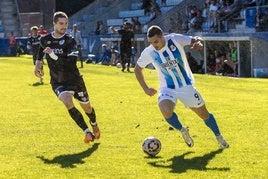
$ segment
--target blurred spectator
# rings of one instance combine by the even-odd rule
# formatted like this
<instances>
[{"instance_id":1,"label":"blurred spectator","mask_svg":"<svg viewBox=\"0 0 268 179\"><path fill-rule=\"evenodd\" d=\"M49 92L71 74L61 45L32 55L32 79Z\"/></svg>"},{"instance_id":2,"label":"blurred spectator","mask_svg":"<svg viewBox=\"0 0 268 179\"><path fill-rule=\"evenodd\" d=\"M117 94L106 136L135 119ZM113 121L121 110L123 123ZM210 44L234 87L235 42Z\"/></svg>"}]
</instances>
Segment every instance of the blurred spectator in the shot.
<instances>
[{"instance_id":1,"label":"blurred spectator","mask_svg":"<svg viewBox=\"0 0 268 179\"><path fill-rule=\"evenodd\" d=\"M183 24L183 19L180 12L177 12L176 15L176 21L177 27L177 31L174 32L179 33L183 33L182 29L183 30L182 26Z\"/></svg>"},{"instance_id":2,"label":"blurred spectator","mask_svg":"<svg viewBox=\"0 0 268 179\"><path fill-rule=\"evenodd\" d=\"M202 31L202 25L203 21L202 12L199 10L196 11L196 12L192 14L192 18L189 20L188 29L190 29L186 32L188 33L192 33L200 31Z\"/></svg>"},{"instance_id":3,"label":"blurred spectator","mask_svg":"<svg viewBox=\"0 0 268 179\"><path fill-rule=\"evenodd\" d=\"M202 16L205 22L208 18L209 10L209 5L206 3L204 3L204 6L201 11L202 11Z\"/></svg>"},{"instance_id":4,"label":"blurred spectator","mask_svg":"<svg viewBox=\"0 0 268 179\"><path fill-rule=\"evenodd\" d=\"M215 70L215 65L216 65L215 61L215 57L214 53L210 52L209 51L206 64L207 68L207 73L210 74L214 74Z\"/></svg>"},{"instance_id":5,"label":"blurred spectator","mask_svg":"<svg viewBox=\"0 0 268 179\"><path fill-rule=\"evenodd\" d=\"M227 0L225 1L221 1L221 4L219 8L216 13L217 19L218 19L229 14L231 12L233 4L229 1L231 0Z\"/></svg>"},{"instance_id":6,"label":"blurred spectator","mask_svg":"<svg viewBox=\"0 0 268 179\"><path fill-rule=\"evenodd\" d=\"M157 18L158 16L159 18L162 14L161 9L157 2L155 1L157 0L151 0L152 6L151 10L151 14L150 17L151 15L150 21L151 21Z\"/></svg>"},{"instance_id":7,"label":"blurred spectator","mask_svg":"<svg viewBox=\"0 0 268 179\"><path fill-rule=\"evenodd\" d=\"M111 56L111 51L109 48L108 49L106 44L102 44L102 55L98 61L96 63L105 65L109 65L110 64Z\"/></svg>"},{"instance_id":8,"label":"blurred spectator","mask_svg":"<svg viewBox=\"0 0 268 179\"><path fill-rule=\"evenodd\" d=\"M186 55L188 63L192 72L194 73L198 73L202 70L201 69L197 61L191 54L191 52L186 52Z\"/></svg>"},{"instance_id":9,"label":"blurred spectator","mask_svg":"<svg viewBox=\"0 0 268 179\"><path fill-rule=\"evenodd\" d=\"M245 0L244 5L246 7L250 7L257 6L257 0Z\"/></svg>"},{"instance_id":10,"label":"blurred spectator","mask_svg":"<svg viewBox=\"0 0 268 179\"><path fill-rule=\"evenodd\" d=\"M49 33L46 29L45 30L43 25L40 25L37 33L42 36L43 36Z\"/></svg>"},{"instance_id":11,"label":"blurred spectator","mask_svg":"<svg viewBox=\"0 0 268 179\"><path fill-rule=\"evenodd\" d=\"M145 15L149 16L151 11L152 3L151 5L151 0L142 0L142 4L141 9L144 9L144 15Z\"/></svg>"},{"instance_id":12,"label":"blurred spectator","mask_svg":"<svg viewBox=\"0 0 268 179\"><path fill-rule=\"evenodd\" d=\"M14 33L15 32L11 32L9 39L9 43L10 53L11 56L16 56L16 39Z\"/></svg>"},{"instance_id":13,"label":"blurred spectator","mask_svg":"<svg viewBox=\"0 0 268 179\"><path fill-rule=\"evenodd\" d=\"M226 5L225 3L223 9L225 10L220 13L222 14L217 14L216 16L217 22L218 24L216 26L219 24L222 26L219 28L222 28L223 24L222 25L222 21L228 20L232 20L230 19L238 17L240 16L241 9L242 11L243 6L242 2L239 0L235 0L232 4L231 0L227 0L226 3Z\"/></svg>"},{"instance_id":14,"label":"blurred spectator","mask_svg":"<svg viewBox=\"0 0 268 179\"><path fill-rule=\"evenodd\" d=\"M218 5L217 0L211 0L210 3L209 7L208 20L210 21L211 27L211 28L215 29L217 26L217 22L216 15L217 11L219 8L219 3Z\"/></svg>"},{"instance_id":15,"label":"blurred spectator","mask_svg":"<svg viewBox=\"0 0 268 179\"><path fill-rule=\"evenodd\" d=\"M137 59L136 60L137 53L137 49L135 47L131 47L131 66L134 67L135 67Z\"/></svg>"},{"instance_id":16,"label":"blurred spectator","mask_svg":"<svg viewBox=\"0 0 268 179\"><path fill-rule=\"evenodd\" d=\"M182 28L184 32L188 32L188 30L190 34L192 31L196 31L194 29L193 22L198 19L194 18L198 15L196 14L201 12L199 12L200 10L195 6L189 5L191 6L186 6L186 10L185 14L186 18L185 22L183 22L183 28ZM191 29L192 27L191 31L189 31L191 26ZM202 23L201 25L201 30L202 28ZM202 17L201 14L200 17Z\"/></svg>"},{"instance_id":17,"label":"blurred spectator","mask_svg":"<svg viewBox=\"0 0 268 179\"><path fill-rule=\"evenodd\" d=\"M141 24L138 17L132 17L131 20L133 27L134 33L137 34L141 34L142 33L142 29Z\"/></svg>"},{"instance_id":18,"label":"blurred spectator","mask_svg":"<svg viewBox=\"0 0 268 179\"><path fill-rule=\"evenodd\" d=\"M230 68L231 66L231 68L235 74L238 74L238 63L237 48L237 42L230 42L229 45L229 50L231 50L227 53L226 58L227 59L223 62L226 63Z\"/></svg>"},{"instance_id":19,"label":"blurred spectator","mask_svg":"<svg viewBox=\"0 0 268 179\"><path fill-rule=\"evenodd\" d=\"M18 57L23 54L25 53L25 49L24 51L25 47L24 45L19 39L16 44L16 54Z\"/></svg>"},{"instance_id":20,"label":"blurred spectator","mask_svg":"<svg viewBox=\"0 0 268 179\"><path fill-rule=\"evenodd\" d=\"M142 32L143 34L147 34L148 27L148 23L144 24L142 28Z\"/></svg>"},{"instance_id":21,"label":"blurred spectator","mask_svg":"<svg viewBox=\"0 0 268 179\"><path fill-rule=\"evenodd\" d=\"M161 6L166 6L167 4L166 5L166 0L161 0Z\"/></svg>"},{"instance_id":22,"label":"blurred spectator","mask_svg":"<svg viewBox=\"0 0 268 179\"><path fill-rule=\"evenodd\" d=\"M76 45L82 45L82 37L80 29L79 31L78 28L77 24L73 24L72 31L71 29L70 35L72 35L76 42Z\"/></svg>"},{"instance_id":23,"label":"blurred spectator","mask_svg":"<svg viewBox=\"0 0 268 179\"><path fill-rule=\"evenodd\" d=\"M237 42L233 41L235 42L230 42L229 44L229 48L231 55L231 59L233 62L237 62L238 58L237 49Z\"/></svg>"},{"instance_id":24,"label":"blurred spectator","mask_svg":"<svg viewBox=\"0 0 268 179\"><path fill-rule=\"evenodd\" d=\"M72 35L76 42L76 49L78 53L78 59L81 63L81 66L79 67L83 68L83 64L82 49L82 37L81 32L82 31L78 30L77 24L73 24L72 31L71 30L70 35Z\"/></svg>"},{"instance_id":25,"label":"blurred spectator","mask_svg":"<svg viewBox=\"0 0 268 179\"><path fill-rule=\"evenodd\" d=\"M107 33L107 30L103 23L103 21L97 21L97 26L95 31L95 35L102 35Z\"/></svg>"},{"instance_id":26,"label":"blurred spectator","mask_svg":"<svg viewBox=\"0 0 268 179\"><path fill-rule=\"evenodd\" d=\"M177 24L175 20L171 17L170 16L169 21L170 26L169 33L176 33L177 31Z\"/></svg>"},{"instance_id":27,"label":"blurred spectator","mask_svg":"<svg viewBox=\"0 0 268 179\"><path fill-rule=\"evenodd\" d=\"M225 76L236 76L238 75L237 70L238 72L237 67L233 68L233 66L237 66L232 62L231 58L231 54L229 53L227 53L225 57L225 59L223 59L223 63L224 61L222 69L224 77Z\"/></svg>"},{"instance_id":28,"label":"blurred spectator","mask_svg":"<svg viewBox=\"0 0 268 179\"><path fill-rule=\"evenodd\" d=\"M225 76L233 76L234 72L233 69L228 66L225 62L226 60L230 59L230 53L225 54L223 53L219 55L216 59L216 66L215 73L216 75Z\"/></svg>"},{"instance_id":29,"label":"blurred spectator","mask_svg":"<svg viewBox=\"0 0 268 179\"><path fill-rule=\"evenodd\" d=\"M222 68L223 61L222 60L224 57L224 55L217 53L216 52L217 55L215 59L215 69L214 73L217 75L223 75Z\"/></svg>"},{"instance_id":30,"label":"blurred spectator","mask_svg":"<svg viewBox=\"0 0 268 179\"><path fill-rule=\"evenodd\" d=\"M114 66L118 63L120 63L120 62L119 58L120 59L119 57L120 55L118 51L114 45L112 45L111 48L111 58L110 63L113 67Z\"/></svg>"},{"instance_id":31,"label":"blurred spectator","mask_svg":"<svg viewBox=\"0 0 268 179\"><path fill-rule=\"evenodd\" d=\"M264 14L263 20L264 26L264 31L268 31L268 7L266 7Z\"/></svg>"},{"instance_id":32,"label":"blurred spectator","mask_svg":"<svg viewBox=\"0 0 268 179\"><path fill-rule=\"evenodd\" d=\"M193 13L194 13L193 6L191 5L187 6L186 5L185 13L185 17L186 15L187 19L190 19L191 18Z\"/></svg>"},{"instance_id":33,"label":"blurred spectator","mask_svg":"<svg viewBox=\"0 0 268 179\"><path fill-rule=\"evenodd\" d=\"M256 32L259 32L264 31L266 24L267 26L267 20L265 23L265 14L262 12L261 7L257 7L257 11L255 16L254 19L255 26Z\"/></svg>"}]
</instances>

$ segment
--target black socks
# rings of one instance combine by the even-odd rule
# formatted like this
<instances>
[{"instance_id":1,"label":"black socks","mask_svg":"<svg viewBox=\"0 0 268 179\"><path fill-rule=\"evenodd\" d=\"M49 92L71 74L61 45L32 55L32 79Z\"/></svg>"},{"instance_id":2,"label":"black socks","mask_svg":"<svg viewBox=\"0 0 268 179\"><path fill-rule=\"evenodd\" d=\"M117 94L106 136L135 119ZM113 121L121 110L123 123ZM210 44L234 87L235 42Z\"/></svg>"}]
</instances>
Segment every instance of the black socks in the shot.
<instances>
[{"instance_id":1,"label":"black socks","mask_svg":"<svg viewBox=\"0 0 268 179\"><path fill-rule=\"evenodd\" d=\"M72 118L80 128L84 131L87 129L88 129L88 127L84 120L84 119L81 113L74 107L68 110L68 111L70 115Z\"/></svg>"},{"instance_id":2,"label":"black socks","mask_svg":"<svg viewBox=\"0 0 268 179\"><path fill-rule=\"evenodd\" d=\"M88 113L85 114L89 117L90 121L91 126L92 125L96 125L96 115L93 107L92 106L92 111L90 114Z\"/></svg>"}]
</instances>

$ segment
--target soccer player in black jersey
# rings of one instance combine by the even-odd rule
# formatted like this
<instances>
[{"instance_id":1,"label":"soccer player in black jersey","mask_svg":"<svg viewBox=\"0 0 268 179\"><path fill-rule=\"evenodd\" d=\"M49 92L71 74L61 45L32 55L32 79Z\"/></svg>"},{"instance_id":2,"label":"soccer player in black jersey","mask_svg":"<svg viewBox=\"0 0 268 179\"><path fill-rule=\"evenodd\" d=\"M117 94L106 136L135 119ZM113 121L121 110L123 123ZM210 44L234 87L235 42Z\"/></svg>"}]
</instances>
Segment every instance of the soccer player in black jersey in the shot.
<instances>
[{"instance_id":1,"label":"soccer player in black jersey","mask_svg":"<svg viewBox=\"0 0 268 179\"><path fill-rule=\"evenodd\" d=\"M96 117L95 112L93 108L90 103L89 98L85 84L83 79L76 65L77 56L76 56L71 52L75 49L76 43L73 37L66 33L68 25L68 16L63 12L55 12L53 17L53 21L54 31L42 37L41 38L38 58L36 62L35 71L35 76L40 77L42 73L42 67L41 58L46 53L47 62L50 72L51 79L50 81L52 88L54 92L63 103L66 107L69 113L72 118L76 123L85 133L85 137L84 142L88 143L100 137L100 131L96 121ZM78 109L74 106L73 97L77 99L85 113L89 117L89 121L92 127L93 131L91 132L82 115Z\"/></svg>"},{"instance_id":2,"label":"soccer player in black jersey","mask_svg":"<svg viewBox=\"0 0 268 179\"><path fill-rule=\"evenodd\" d=\"M33 58L33 63L35 66L36 61L38 57L39 48L41 35L40 35L36 32L38 32L38 27L36 26L32 26L30 30L31 31L31 35L32 36L28 37L27 45L27 49L31 51ZM40 77L40 79L39 84L43 84L43 73Z\"/></svg>"}]
</instances>

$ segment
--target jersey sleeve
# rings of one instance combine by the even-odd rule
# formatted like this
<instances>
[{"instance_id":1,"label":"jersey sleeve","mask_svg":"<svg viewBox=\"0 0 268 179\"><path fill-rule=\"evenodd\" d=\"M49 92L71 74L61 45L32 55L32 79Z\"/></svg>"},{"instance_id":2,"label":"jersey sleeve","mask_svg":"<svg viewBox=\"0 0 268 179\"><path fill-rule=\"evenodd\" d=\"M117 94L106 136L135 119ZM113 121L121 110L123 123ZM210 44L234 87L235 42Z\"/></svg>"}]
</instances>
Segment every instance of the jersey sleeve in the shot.
<instances>
[{"instance_id":1,"label":"jersey sleeve","mask_svg":"<svg viewBox=\"0 0 268 179\"><path fill-rule=\"evenodd\" d=\"M152 63L152 58L149 52L148 46L141 54L137 61L137 63L141 68L145 68L148 64Z\"/></svg>"},{"instance_id":2,"label":"jersey sleeve","mask_svg":"<svg viewBox=\"0 0 268 179\"><path fill-rule=\"evenodd\" d=\"M44 55L44 52L43 51L46 46L45 41L45 37L41 37L40 42L38 53L38 59L36 59L41 61Z\"/></svg>"},{"instance_id":3,"label":"jersey sleeve","mask_svg":"<svg viewBox=\"0 0 268 179\"><path fill-rule=\"evenodd\" d=\"M178 43L183 46L190 45L191 43L192 36L187 36L179 34L173 34L174 38L174 40Z\"/></svg>"}]
</instances>

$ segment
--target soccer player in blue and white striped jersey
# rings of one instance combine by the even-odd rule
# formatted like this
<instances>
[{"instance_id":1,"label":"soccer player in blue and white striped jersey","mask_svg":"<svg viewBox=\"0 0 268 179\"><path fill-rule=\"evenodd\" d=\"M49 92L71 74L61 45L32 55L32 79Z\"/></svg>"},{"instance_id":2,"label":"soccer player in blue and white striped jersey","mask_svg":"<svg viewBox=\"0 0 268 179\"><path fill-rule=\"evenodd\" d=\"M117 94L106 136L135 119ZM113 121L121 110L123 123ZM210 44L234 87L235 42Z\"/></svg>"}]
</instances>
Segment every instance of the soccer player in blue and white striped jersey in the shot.
<instances>
[{"instance_id":1,"label":"soccer player in blue and white striped jersey","mask_svg":"<svg viewBox=\"0 0 268 179\"><path fill-rule=\"evenodd\" d=\"M202 39L198 37L187 36L173 33L165 36L162 30L159 26L151 26L148 30L147 35L150 45L144 49L139 58L135 67L135 73L136 77L144 91L147 95L152 96L156 94L157 90L147 85L142 71L148 64L152 63L157 71L160 82L158 104L161 112L167 122L173 127L181 132L183 138L188 146L191 147L195 144L190 136L187 128L183 127L177 115L174 111L177 100L180 100L185 106L195 112L205 123L212 131L215 135L218 142L221 148L228 148L229 146L227 142L223 139L216 121L213 115L209 113L205 105L205 103L202 97L194 86L194 78L189 66L184 49L185 45L190 45L192 50L200 50L203 48Z\"/></svg>"}]
</instances>

